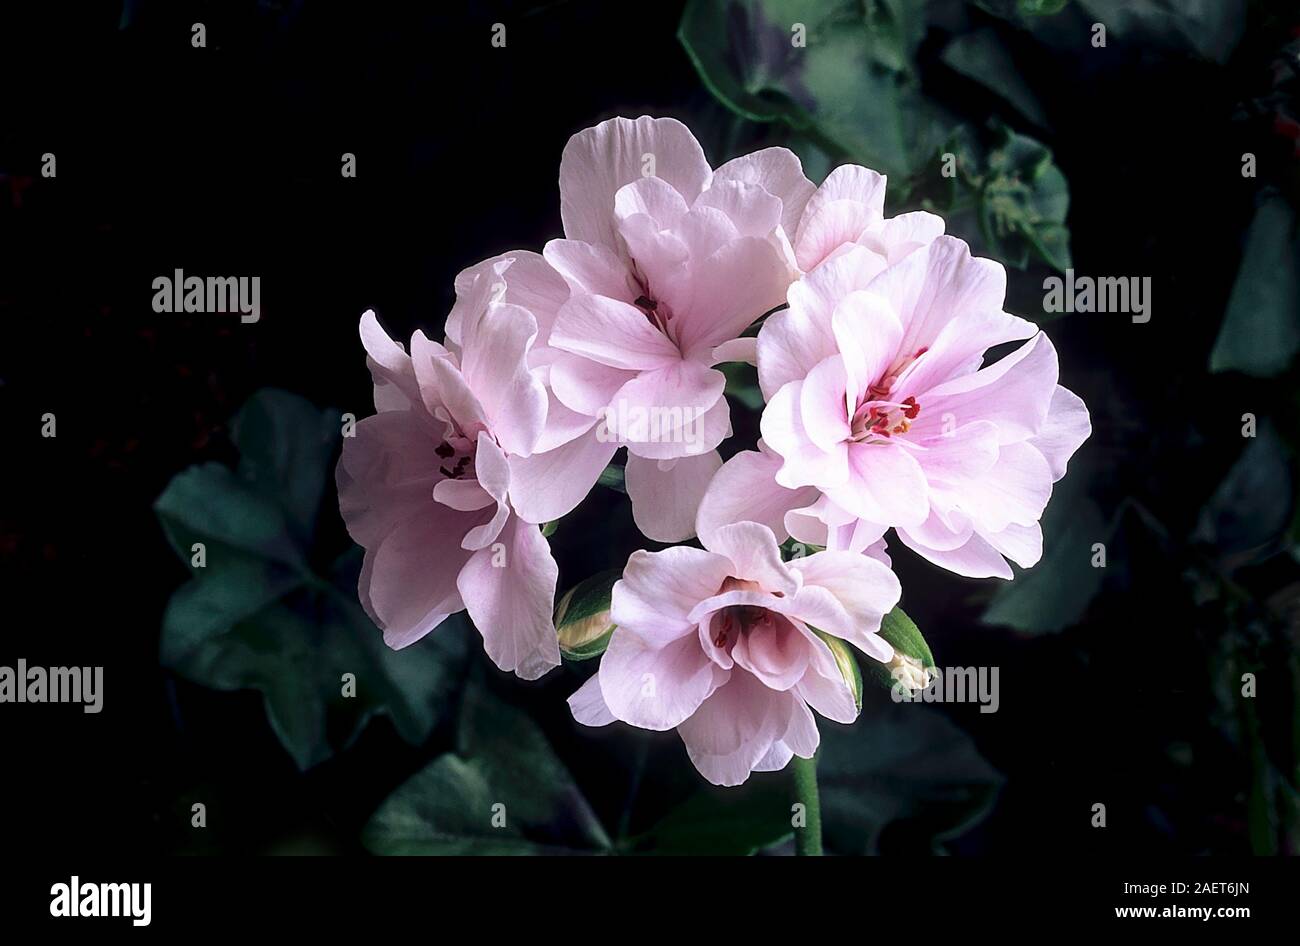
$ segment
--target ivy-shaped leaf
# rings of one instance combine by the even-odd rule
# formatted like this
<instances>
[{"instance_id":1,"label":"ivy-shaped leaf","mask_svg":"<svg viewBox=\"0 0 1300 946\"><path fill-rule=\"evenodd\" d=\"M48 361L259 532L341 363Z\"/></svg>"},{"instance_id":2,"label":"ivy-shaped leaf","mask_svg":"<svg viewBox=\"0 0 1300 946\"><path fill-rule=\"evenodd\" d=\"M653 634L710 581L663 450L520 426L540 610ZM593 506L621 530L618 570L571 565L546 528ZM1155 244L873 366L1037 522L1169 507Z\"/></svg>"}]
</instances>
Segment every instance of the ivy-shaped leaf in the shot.
<instances>
[{"instance_id":1,"label":"ivy-shaped leaf","mask_svg":"<svg viewBox=\"0 0 1300 946\"><path fill-rule=\"evenodd\" d=\"M1210 356L1210 371L1217 372L1234 370L1256 377L1274 377L1284 372L1300 347L1300 235L1297 231L1296 213L1288 201L1279 194L1270 194L1260 204L1247 232L1240 267L1230 295L1224 319Z\"/></svg>"},{"instance_id":2,"label":"ivy-shaped leaf","mask_svg":"<svg viewBox=\"0 0 1300 946\"><path fill-rule=\"evenodd\" d=\"M658 821L652 828L630 842L633 853L664 855L748 856L792 837L791 790L787 773L754 774L743 786L731 788L704 786Z\"/></svg>"},{"instance_id":3,"label":"ivy-shaped leaf","mask_svg":"<svg viewBox=\"0 0 1300 946\"><path fill-rule=\"evenodd\" d=\"M166 537L193 576L173 594L164 615L160 645L161 663L193 682L221 690L254 689L262 692L270 725L300 768L309 768L349 745L372 715L389 715L402 738L417 744L426 738L443 706L453 697L468 653L465 621L453 617L421 643L395 654L356 602L356 583L361 559L356 549L344 554L326 573L318 574L308 564L318 558L309 545L341 432L337 411L316 409L306 400L283 391L264 390L254 394L231 426L240 461L236 472L214 462L193 467L176 476L153 505Z\"/></svg>"},{"instance_id":4,"label":"ivy-shaped leaf","mask_svg":"<svg viewBox=\"0 0 1300 946\"><path fill-rule=\"evenodd\" d=\"M822 737L818 766L824 835L828 849L845 854L877 853L884 830L894 824L915 847L916 853L929 853L983 819L991 808L1003 778L979 753L971 739L938 710L921 703L893 703L880 691L871 691L873 699L853 726L842 726L821 722Z\"/></svg>"},{"instance_id":5,"label":"ivy-shaped leaf","mask_svg":"<svg viewBox=\"0 0 1300 946\"><path fill-rule=\"evenodd\" d=\"M935 110L921 94L911 63L925 28L924 7L899 0L732 0L691 0L684 13L678 36L709 90L725 105L754 122L781 122L856 162L897 177L897 187L927 158L942 135L934 124Z\"/></svg>"},{"instance_id":6,"label":"ivy-shaped leaf","mask_svg":"<svg viewBox=\"0 0 1300 946\"><path fill-rule=\"evenodd\" d=\"M1024 77L1023 71L1017 68L997 31L989 26L954 38L943 51L942 59L949 67L987 88L1016 108L1022 115L1039 127L1045 127L1047 123L1041 102Z\"/></svg>"},{"instance_id":7,"label":"ivy-shaped leaf","mask_svg":"<svg viewBox=\"0 0 1300 946\"><path fill-rule=\"evenodd\" d=\"M375 854L579 854L610 853L614 845L565 766L557 756L540 728L522 710L506 704L477 685L466 688L462 709L456 752L443 754L397 789L375 812L363 832L363 843Z\"/></svg>"}]
</instances>

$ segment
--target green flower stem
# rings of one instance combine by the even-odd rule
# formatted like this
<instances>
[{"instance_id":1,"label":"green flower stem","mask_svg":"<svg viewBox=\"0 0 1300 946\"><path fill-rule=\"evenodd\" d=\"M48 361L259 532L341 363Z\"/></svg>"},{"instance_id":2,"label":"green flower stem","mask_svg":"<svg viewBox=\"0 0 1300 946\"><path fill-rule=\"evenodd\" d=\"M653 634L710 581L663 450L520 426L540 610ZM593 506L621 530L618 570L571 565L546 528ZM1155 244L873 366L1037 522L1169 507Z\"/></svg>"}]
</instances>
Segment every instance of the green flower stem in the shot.
<instances>
[{"instance_id":1,"label":"green flower stem","mask_svg":"<svg viewBox=\"0 0 1300 946\"><path fill-rule=\"evenodd\" d=\"M796 856L822 856L823 851L819 793L816 774L816 757L806 759L796 756L792 759L791 766L794 783L795 801L804 805L805 827L795 829L795 846Z\"/></svg>"}]
</instances>

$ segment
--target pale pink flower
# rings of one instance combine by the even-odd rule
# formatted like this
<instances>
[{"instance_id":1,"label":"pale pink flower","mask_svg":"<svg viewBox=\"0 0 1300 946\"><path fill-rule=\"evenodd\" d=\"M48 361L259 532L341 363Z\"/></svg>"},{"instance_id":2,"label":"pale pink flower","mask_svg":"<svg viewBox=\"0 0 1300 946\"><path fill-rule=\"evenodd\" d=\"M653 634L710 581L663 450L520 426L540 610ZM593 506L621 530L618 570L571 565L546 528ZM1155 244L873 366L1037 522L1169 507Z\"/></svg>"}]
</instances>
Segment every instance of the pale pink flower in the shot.
<instances>
[{"instance_id":1,"label":"pale pink flower","mask_svg":"<svg viewBox=\"0 0 1300 946\"><path fill-rule=\"evenodd\" d=\"M587 419L587 429L553 454L530 461L558 484L548 513L576 504L620 445L629 447L626 480L638 526L649 537L672 542L693 535L696 507L710 476L721 463L715 448L731 431L720 362L753 359L754 339L739 337L760 316L782 302L796 270L789 238L813 190L793 152L775 147L739 158L712 171L698 142L680 121L642 117L635 120L616 118L573 136L564 150L560 171L561 207L566 238L546 244L544 257L565 279L571 291L548 333L547 383L555 399L567 410L565 436L574 428L573 415Z\"/></svg>"},{"instance_id":2,"label":"pale pink flower","mask_svg":"<svg viewBox=\"0 0 1300 946\"><path fill-rule=\"evenodd\" d=\"M923 211L910 212L887 219L883 214L887 179L884 175L858 165L842 165L831 172L823 183L807 201L797 227L791 235L796 263L801 272L810 272L827 260L858 246L871 250L886 264L895 262L943 234L945 225L942 217Z\"/></svg>"},{"instance_id":3,"label":"pale pink flower","mask_svg":"<svg viewBox=\"0 0 1300 946\"><path fill-rule=\"evenodd\" d=\"M790 288L790 308L768 318L758 338L759 381L769 402L762 415L760 451L740 453L723 467L710 486L699 513L700 535L738 518L765 522L779 535L791 534L802 541L857 551L876 543L891 526L903 543L936 564L970 577L1013 577L1006 558L1026 568L1038 562L1043 547L1039 519L1070 457L1091 432L1084 402L1058 384L1057 356L1048 338L1031 323L1003 312L1006 271L997 262L971 257L964 242L944 235L882 270L880 256L860 246L834 256ZM988 348L1027 339L1025 344L991 365L983 365Z\"/></svg>"},{"instance_id":4,"label":"pale pink flower","mask_svg":"<svg viewBox=\"0 0 1300 946\"><path fill-rule=\"evenodd\" d=\"M512 476L511 462L533 454L547 418L547 393L527 362L539 326L530 310L500 300L500 276L514 261L501 259L464 284L455 337L444 347L415 332L409 354L388 337L369 310L361 318L361 336L375 384L376 415L361 420L345 443L337 471L341 512L352 537L366 549L359 590L363 606L395 650L416 642L454 612L466 609L483 636L486 652L500 668L532 680L560 663L552 613L558 569L539 527L515 515L511 501L528 490Z\"/></svg>"},{"instance_id":5,"label":"pale pink flower","mask_svg":"<svg viewBox=\"0 0 1300 946\"><path fill-rule=\"evenodd\" d=\"M855 696L828 646L812 628L852 644L875 660L889 661L894 650L878 633L881 619L900 599L900 584L887 566L867 556L830 550L784 563L772 530L750 521L721 527L707 537L705 550L680 545L657 553L634 552L613 591L611 621L617 626L598 670L568 701L577 721L596 727L617 720L650 730L677 729L695 766L707 780L719 785L739 785L753 771L781 770L794 755L811 758L820 741L810 707L829 719L848 724L858 716Z\"/></svg>"}]
</instances>

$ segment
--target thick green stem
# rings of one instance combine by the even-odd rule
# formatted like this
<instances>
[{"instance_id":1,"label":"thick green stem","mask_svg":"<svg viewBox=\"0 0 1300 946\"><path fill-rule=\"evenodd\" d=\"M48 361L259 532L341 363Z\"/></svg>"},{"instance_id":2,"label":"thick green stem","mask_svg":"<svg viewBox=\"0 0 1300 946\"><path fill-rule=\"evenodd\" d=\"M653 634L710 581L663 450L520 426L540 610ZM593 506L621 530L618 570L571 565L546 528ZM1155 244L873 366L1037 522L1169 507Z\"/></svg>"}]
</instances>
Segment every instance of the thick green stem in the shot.
<instances>
[{"instance_id":1,"label":"thick green stem","mask_svg":"<svg viewBox=\"0 0 1300 946\"><path fill-rule=\"evenodd\" d=\"M795 827L795 846L796 856L821 856L823 852L819 794L816 773L816 757L806 759L796 756L792 759L791 767L794 783L795 801L804 806L804 827Z\"/></svg>"}]
</instances>

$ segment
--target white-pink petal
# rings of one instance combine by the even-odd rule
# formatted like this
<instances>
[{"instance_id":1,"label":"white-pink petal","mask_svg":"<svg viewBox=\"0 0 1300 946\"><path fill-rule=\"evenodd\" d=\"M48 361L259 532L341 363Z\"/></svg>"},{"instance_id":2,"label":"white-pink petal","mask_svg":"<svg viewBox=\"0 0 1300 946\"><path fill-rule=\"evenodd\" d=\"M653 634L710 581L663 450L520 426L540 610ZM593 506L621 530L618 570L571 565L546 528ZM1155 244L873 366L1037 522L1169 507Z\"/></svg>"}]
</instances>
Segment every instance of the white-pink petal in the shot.
<instances>
[{"instance_id":1,"label":"white-pink petal","mask_svg":"<svg viewBox=\"0 0 1300 946\"><path fill-rule=\"evenodd\" d=\"M552 618L558 570L548 543L537 527L512 516L499 535L499 543L479 549L460 572L457 587L471 618L483 637L485 651L499 668L529 680L538 678L560 663L558 640ZM434 554L447 554L442 548Z\"/></svg>"},{"instance_id":2,"label":"white-pink petal","mask_svg":"<svg viewBox=\"0 0 1300 946\"><path fill-rule=\"evenodd\" d=\"M713 476L722 465L721 457L715 449L697 456L665 460L645 459L629 452L625 469L625 482L637 527L646 537L659 542L675 542L684 541L694 536L699 505Z\"/></svg>"}]
</instances>

